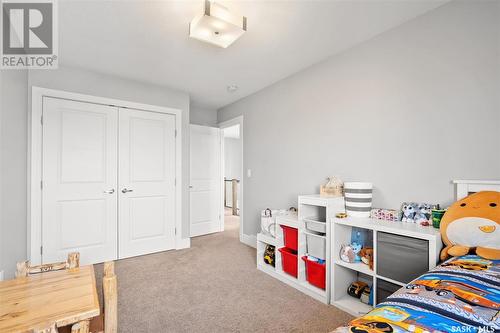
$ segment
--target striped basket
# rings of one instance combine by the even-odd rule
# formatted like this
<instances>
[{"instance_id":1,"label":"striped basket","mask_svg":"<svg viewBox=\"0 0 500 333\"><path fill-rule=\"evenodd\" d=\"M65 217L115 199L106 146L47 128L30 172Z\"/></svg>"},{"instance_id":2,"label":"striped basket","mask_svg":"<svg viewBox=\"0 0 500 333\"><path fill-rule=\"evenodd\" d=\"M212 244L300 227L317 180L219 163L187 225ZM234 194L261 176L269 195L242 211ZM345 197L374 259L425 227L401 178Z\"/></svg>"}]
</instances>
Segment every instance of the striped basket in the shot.
<instances>
[{"instance_id":1,"label":"striped basket","mask_svg":"<svg viewBox=\"0 0 500 333\"><path fill-rule=\"evenodd\" d=\"M370 217L370 215L372 204L372 196L373 184L365 182L344 182L344 194L345 198L346 212L349 216L358 217Z\"/></svg>"}]
</instances>

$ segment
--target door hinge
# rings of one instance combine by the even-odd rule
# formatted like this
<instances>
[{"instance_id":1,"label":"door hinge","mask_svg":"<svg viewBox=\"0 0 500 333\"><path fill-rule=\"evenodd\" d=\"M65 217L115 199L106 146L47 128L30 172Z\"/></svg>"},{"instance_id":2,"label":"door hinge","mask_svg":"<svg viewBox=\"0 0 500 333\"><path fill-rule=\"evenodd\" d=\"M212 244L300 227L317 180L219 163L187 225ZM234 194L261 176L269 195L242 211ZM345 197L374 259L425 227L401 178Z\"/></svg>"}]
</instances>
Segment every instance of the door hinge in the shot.
<instances>
[{"instance_id":1,"label":"door hinge","mask_svg":"<svg viewBox=\"0 0 500 333\"><path fill-rule=\"evenodd\" d=\"M40 246L40 254L43 255L43 246Z\"/></svg>"},{"instance_id":2,"label":"door hinge","mask_svg":"<svg viewBox=\"0 0 500 333\"><path fill-rule=\"evenodd\" d=\"M41 124L42 126L43 124L43 115L42 115L40 120Z\"/></svg>"},{"instance_id":3,"label":"door hinge","mask_svg":"<svg viewBox=\"0 0 500 333\"><path fill-rule=\"evenodd\" d=\"M175 132L174 137L177 137L177 130L175 128L174 134Z\"/></svg>"},{"instance_id":4,"label":"door hinge","mask_svg":"<svg viewBox=\"0 0 500 333\"><path fill-rule=\"evenodd\" d=\"M174 228L174 235L177 235L177 230L178 229Z\"/></svg>"},{"instance_id":5,"label":"door hinge","mask_svg":"<svg viewBox=\"0 0 500 333\"><path fill-rule=\"evenodd\" d=\"M174 179L174 186L178 185L177 184L177 181L175 177Z\"/></svg>"},{"instance_id":6,"label":"door hinge","mask_svg":"<svg viewBox=\"0 0 500 333\"><path fill-rule=\"evenodd\" d=\"M43 181L40 181L40 188L42 191L43 187Z\"/></svg>"}]
</instances>

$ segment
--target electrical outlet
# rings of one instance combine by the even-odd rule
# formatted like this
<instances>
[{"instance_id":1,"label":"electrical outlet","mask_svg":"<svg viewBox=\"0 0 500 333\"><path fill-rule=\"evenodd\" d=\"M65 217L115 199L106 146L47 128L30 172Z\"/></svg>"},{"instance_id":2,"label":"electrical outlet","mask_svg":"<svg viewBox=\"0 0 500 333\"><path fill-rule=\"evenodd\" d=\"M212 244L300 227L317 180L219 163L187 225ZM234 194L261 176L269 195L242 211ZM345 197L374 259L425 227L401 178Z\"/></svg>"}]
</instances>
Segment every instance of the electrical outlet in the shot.
<instances>
[{"instance_id":1,"label":"electrical outlet","mask_svg":"<svg viewBox=\"0 0 500 333\"><path fill-rule=\"evenodd\" d=\"M4 271L2 271L4 270L0 271L0 281L3 281L4 279Z\"/></svg>"}]
</instances>

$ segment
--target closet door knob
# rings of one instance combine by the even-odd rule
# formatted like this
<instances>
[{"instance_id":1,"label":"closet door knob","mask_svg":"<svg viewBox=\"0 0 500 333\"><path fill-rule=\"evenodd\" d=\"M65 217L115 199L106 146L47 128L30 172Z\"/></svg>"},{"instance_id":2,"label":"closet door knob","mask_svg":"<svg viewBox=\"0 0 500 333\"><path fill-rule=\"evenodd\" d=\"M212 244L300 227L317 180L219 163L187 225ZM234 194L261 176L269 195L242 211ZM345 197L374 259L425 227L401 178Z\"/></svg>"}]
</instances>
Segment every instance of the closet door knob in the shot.
<instances>
[{"instance_id":1,"label":"closet door knob","mask_svg":"<svg viewBox=\"0 0 500 333\"><path fill-rule=\"evenodd\" d=\"M133 192L133 190L131 189L124 188L123 190L122 188L122 193Z\"/></svg>"},{"instance_id":2,"label":"closet door knob","mask_svg":"<svg viewBox=\"0 0 500 333\"><path fill-rule=\"evenodd\" d=\"M103 193L108 194L112 194L116 191L113 189L109 189L111 190L103 191Z\"/></svg>"}]
</instances>

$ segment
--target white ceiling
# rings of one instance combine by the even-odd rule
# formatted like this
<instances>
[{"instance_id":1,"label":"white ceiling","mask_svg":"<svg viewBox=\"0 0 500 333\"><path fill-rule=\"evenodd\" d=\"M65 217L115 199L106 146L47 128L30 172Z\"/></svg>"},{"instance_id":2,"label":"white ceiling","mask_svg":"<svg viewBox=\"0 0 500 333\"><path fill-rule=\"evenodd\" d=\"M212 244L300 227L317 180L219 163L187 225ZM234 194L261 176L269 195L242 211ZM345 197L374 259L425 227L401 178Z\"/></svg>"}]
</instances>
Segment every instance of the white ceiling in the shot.
<instances>
[{"instance_id":1,"label":"white ceiling","mask_svg":"<svg viewBox=\"0 0 500 333\"><path fill-rule=\"evenodd\" d=\"M188 38L188 26L191 19L202 11L204 0L190 1L148 1L144 0L112 1L66 1L59 1L60 65L74 66L121 77L170 87L190 93L192 104L208 108L220 108L324 59L351 47L443 4L446 0L390 0L296 1L218 1L223 5L246 16L248 20L248 32L240 39L226 50ZM227 92L227 85L238 84L239 91L232 93Z\"/></svg>"}]
</instances>

